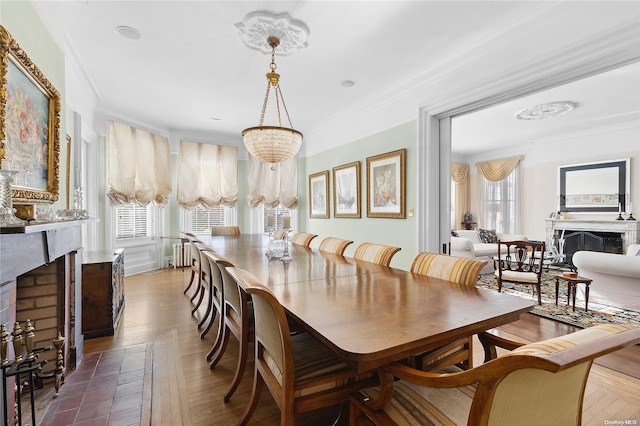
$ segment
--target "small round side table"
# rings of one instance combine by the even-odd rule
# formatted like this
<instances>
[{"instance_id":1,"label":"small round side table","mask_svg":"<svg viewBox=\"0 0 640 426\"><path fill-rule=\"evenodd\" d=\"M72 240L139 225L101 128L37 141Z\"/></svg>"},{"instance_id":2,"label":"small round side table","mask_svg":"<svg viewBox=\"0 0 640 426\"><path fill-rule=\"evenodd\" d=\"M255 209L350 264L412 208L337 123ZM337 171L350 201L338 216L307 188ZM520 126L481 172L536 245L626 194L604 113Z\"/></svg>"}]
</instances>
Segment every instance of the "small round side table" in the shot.
<instances>
[{"instance_id":1,"label":"small round side table","mask_svg":"<svg viewBox=\"0 0 640 426\"><path fill-rule=\"evenodd\" d=\"M560 280L567 282L567 306L569 303L570 299L572 299L572 305L573 311L575 311L575 307L577 288L577 284L585 284L585 310L588 311L589 289L592 279L584 277L576 276L569 276L562 274L556 274L555 277L556 282L555 287L555 298L556 306L558 303L558 299Z\"/></svg>"}]
</instances>

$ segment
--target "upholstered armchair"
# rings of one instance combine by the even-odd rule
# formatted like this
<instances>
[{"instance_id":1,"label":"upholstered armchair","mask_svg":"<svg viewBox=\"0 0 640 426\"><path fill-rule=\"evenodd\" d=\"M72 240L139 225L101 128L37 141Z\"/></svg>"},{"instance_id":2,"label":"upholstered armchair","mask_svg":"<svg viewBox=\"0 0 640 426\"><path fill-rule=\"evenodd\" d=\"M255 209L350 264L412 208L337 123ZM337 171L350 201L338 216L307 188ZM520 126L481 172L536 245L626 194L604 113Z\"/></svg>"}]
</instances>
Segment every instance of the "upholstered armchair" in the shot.
<instances>
[{"instance_id":1,"label":"upholstered armchair","mask_svg":"<svg viewBox=\"0 0 640 426\"><path fill-rule=\"evenodd\" d=\"M607 324L584 329L564 336L526 345L510 342L486 333L480 336L487 354L492 358L480 366L465 371L454 368L439 372L424 372L396 362L380 370L381 386L362 390L351 396L351 425L407 425L411 424L502 425L536 426L543 425L581 425L584 394L589 371L594 359L640 341L640 326ZM495 357L495 346L505 346L515 350L499 357Z\"/></svg>"}]
</instances>

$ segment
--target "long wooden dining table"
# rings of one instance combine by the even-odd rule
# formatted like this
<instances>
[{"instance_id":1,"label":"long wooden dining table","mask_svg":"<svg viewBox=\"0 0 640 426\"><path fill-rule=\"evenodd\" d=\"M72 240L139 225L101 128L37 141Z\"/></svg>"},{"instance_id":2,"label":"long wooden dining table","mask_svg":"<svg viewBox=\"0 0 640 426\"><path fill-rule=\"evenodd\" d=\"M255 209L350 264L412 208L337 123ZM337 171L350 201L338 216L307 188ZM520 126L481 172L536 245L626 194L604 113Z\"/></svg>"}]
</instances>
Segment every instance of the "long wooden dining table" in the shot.
<instances>
[{"instance_id":1,"label":"long wooden dining table","mask_svg":"<svg viewBox=\"0 0 640 426\"><path fill-rule=\"evenodd\" d=\"M197 235L204 243L236 266L249 272L272 291L292 319L298 323L360 372L366 372L381 366L519 319L521 313L531 310L534 305L531 301L485 289L462 285L401 270L361 261L296 245L289 245L290 262L267 258L266 254L269 238L263 235L244 234L239 236L213 236Z\"/></svg>"}]
</instances>

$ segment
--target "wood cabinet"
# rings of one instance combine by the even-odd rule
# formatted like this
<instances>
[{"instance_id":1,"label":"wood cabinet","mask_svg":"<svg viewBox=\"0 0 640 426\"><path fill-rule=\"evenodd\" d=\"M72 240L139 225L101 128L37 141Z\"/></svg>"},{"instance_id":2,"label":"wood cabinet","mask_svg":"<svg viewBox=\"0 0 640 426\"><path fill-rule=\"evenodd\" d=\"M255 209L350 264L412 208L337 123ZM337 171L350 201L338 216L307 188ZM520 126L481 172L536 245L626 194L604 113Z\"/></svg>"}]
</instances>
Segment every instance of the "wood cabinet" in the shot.
<instances>
[{"instance_id":1,"label":"wood cabinet","mask_svg":"<svg viewBox=\"0 0 640 426\"><path fill-rule=\"evenodd\" d=\"M124 304L124 249L117 250L89 251L84 253L82 269L82 329L85 339L103 336L114 335Z\"/></svg>"}]
</instances>

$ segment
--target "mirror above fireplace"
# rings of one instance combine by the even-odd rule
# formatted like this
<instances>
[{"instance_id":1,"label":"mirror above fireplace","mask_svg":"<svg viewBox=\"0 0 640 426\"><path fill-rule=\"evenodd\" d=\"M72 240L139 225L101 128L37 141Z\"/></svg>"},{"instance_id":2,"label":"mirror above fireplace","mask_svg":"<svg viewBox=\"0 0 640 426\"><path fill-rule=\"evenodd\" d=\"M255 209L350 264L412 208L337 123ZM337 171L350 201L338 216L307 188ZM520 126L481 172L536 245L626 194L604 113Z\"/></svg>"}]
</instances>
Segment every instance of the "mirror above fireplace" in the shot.
<instances>
[{"instance_id":1,"label":"mirror above fireplace","mask_svg":"<svg viewBox=\"0 0 640 426\"><path fill-rule=\"evenodd\" d=\"M568 165L559 167L558 184L559 211L580 212L631 212L629 196L630 188L630 158L602 162Z\"/></svg>"}]
</instances>

